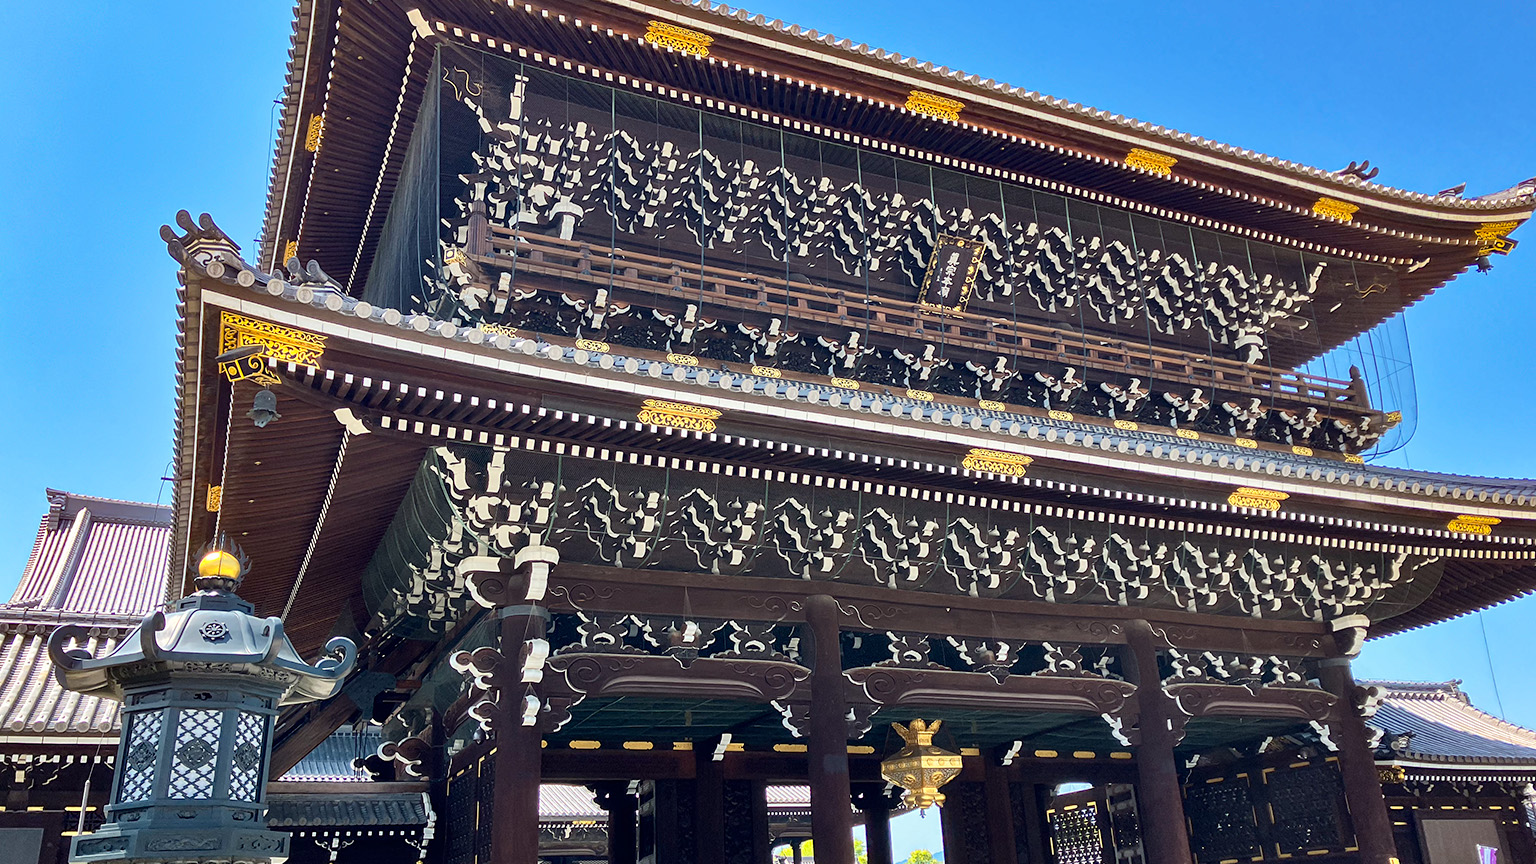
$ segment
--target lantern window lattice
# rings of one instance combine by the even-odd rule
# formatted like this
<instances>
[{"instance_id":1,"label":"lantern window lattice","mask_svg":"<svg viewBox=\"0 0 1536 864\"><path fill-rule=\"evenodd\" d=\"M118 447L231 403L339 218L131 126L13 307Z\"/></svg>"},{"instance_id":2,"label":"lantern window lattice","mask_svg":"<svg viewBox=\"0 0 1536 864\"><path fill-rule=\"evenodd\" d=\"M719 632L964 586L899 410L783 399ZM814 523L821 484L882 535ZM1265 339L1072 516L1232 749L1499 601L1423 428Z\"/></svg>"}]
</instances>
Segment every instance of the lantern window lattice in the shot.
<instances>
[{"instance_id":1,"label":"lantern window lattice","mask_svg":"<svg viewBox=\"0 0 1536 864\"><path fill-rule=\"evenodd\" d=\"M260 789L262 750L265 742L266 728L265 718L260 715L241 711L238 716L236 733L231 759L231 777L229 785L229 798L239 801L257 801Z\"/></svg>"},{"instance_id":2,"label":"lantern window lattice","mask_svg":"<svg viewBox=\"0 0 1536 864\"><path fill-rule=\"evenodd\" d=\"M173 753L179 770L172 772L168 787L168 797L180 799L199 799L213 796L222 712L210 710L180 709L177 730L173 745Z\"/></svg>"},{"instance_id":3,"label":"lantern window lattice","mask_svg":"<svg viewBox=\"0 0 1536 864\"><path fill-rule=\"evenodd\" d=\"M158 751L158 746L162 725L162 716L159 711L130 715L128 741L122 766L118 800L121 804L148 799L152 795Z\"/></svg>"}]
</instances>

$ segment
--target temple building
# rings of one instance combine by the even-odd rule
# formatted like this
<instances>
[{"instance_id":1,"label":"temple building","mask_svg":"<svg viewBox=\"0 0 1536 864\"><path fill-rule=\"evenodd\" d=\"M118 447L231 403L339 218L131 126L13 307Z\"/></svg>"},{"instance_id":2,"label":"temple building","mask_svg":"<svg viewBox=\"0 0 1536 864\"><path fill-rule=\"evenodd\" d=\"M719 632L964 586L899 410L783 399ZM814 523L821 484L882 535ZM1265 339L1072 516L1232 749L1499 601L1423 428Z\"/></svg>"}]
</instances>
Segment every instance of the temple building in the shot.
<instances>
[{"instance_id":1,"label":"temple building","mask_svg":"<svg viewBox=\"0 0 1536 864\"><path fill-rule=\"evenodd\" d=\"M1477 761L1517 732L1418 710L1416 697L1356 683L1349 662L1372 637L1399 633L1512 599L1536 588L1536 483L1388 469L1372 462L1411 436L1416 411L1402 310L1472 268L1489 268L1536 206L1536 179L1478 197L1392 189L1364 162L1335 171L1299 165L718 5L671 3L299 0L262 242L246 253L205 214L162 229L181 282L168 598L187 593L199 548L225 535L257 562L239 591L308 658L340 635L357 642L357 669L338 696L285 711L272 734L271 776L280 778L341 728L377 720L392 781L426 788L443 864L533 864L542 855L541 788L589 786L606 813L603 851L610 862L766 864L775 838L768 789L806 785L816 861L853 864L852 825L864 822L871 864L891 861L886 823L893 808L939 805L948 864L1221 864L1302 857L1371 863L1532 860L1522 774ZM1494 814L1480 827L1403 814L1456 788L1466 807ZM1408 749L1384 762L1371 723L1396 698ZM1420 721L1464 735L1421 755L1435 737Z\"/></svg>"}]
</instances>

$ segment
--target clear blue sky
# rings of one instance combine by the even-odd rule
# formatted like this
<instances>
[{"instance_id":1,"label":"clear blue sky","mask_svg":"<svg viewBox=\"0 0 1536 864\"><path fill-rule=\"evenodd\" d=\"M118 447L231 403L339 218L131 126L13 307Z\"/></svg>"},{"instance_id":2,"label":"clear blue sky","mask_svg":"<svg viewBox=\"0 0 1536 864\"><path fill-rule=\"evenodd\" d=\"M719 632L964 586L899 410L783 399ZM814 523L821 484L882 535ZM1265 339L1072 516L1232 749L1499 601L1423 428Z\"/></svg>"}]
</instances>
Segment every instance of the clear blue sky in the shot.
<instances>
[{"instance_id":1,"label":"clear blue sky","mask_svg":"<svg viewBox=\"0 0 1536 864\"><path fill-rule=\"evenodd\" d=\"M156 230L180 208L210 212L249 252L260 225L271 153L271 124L289 40L289 2L97 3L10 4L11 39L1 97L8 128L0 140L0 252L15 266L2 281L8 311L0 320L7 411L0 425L0 596L7 596L24 566L48 485L86 494L155 501L170 454L175 277ZM1325 168L1367 158L1381 167L1380 182L1428 193L1466 181L1472 195L1500 190L1536 173L1536 94L1528 64L1536 10L1530 1L1488 2L1076 3L764 0L752 11L1196 134ZM1464 474L1536 477L1530 341L1536 314L1536 235L1525 229L1523 247L1487 275L1467 274L1409 312L1421 407L1417 437L1392 463ZM1479 620L1474 617L1368 645L1358 674L1413 679L1463 678L1477 705L1498 712ZM1527 599L1484 615L1505 712L1510 720L1536 727L1536 694L1527 665L1536 602Z\"/></svg>"}]
</instances>

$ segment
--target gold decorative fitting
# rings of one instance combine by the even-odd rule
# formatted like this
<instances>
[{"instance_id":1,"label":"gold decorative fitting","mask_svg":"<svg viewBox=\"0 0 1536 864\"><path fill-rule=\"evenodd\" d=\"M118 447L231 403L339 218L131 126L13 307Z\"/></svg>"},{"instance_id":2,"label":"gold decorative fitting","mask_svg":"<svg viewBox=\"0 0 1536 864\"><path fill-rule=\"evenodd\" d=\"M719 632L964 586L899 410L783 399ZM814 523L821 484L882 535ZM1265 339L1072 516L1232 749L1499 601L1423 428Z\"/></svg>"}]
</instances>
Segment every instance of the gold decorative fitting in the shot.
<instances>
[{"instance_id":1,"label":"gold decorative fitting","mask_svg":"<svg viewBox=\"0 0 1536 864\"><path fill-rule=\"evenodd\" d=\"M958 120L965 103L961 101L920 90L911 90L905 108L915 113L947 120Z\"/></svg>"},{"instance_id":2,"label":"gold decorative fitting","mask_svg":"<svg viewBox=\"0 0 1536 864\"><path fill-rule=\"evenodd\" d=\"M295 259L298 255L298 241L295 239L287 242L285 246L282 260L280 264L286 265L288 261Z\"/></svg>"},{"instance_id":3,"label":"gold decorative fitting","mask_svg":"<svg viewBox=\"0 0 1536 864\"><path fill-rule=\"evenodd\" d=\"M939 790L962 771L962 756L932 744L933 735L941 728L942 720L928 724L921 719L914 719L909 727L893 722L892 727L906 743L897 753L881 762L881 777L904 789L903 800L907 807L924 810L933 805L942 806L945 797Z\"/></svg>"},{"instance_id":4,"label":"gold decorative fitting","mask_svg":"<svg viewBox=\"0 0 1536 864\"><path fill-rule=\"evenodd\" d=\"M601 745L600 741L576 739L578 740L571 740L568 745L571 749L586 750L595 750L600 749Z\"/></svg>"},{"instance_id":5,"label":"gold decorative fitting","mask_svg":"<svg viewBox=\"0 0 1536 864\"><path fill-rule=\"evenodd\" d=\"M1507 236L1521 223L1517 221L1504 221L1506 222L1485 223L1474 231L1474 236L1479 242L1478 255L1500 254L1504 255L1513 250L1517 241L1509 240Z\"/></svg>"},{"instance_id":6,"label":"gold decorative fitting","mask_svg":"<svg viewBox=\"0 0 1536 864\"><path fill-rule=\"evenodd\" d=\"M701 432L713 432L716 427L715 420L722 415L721 411L705 407L654 399L646 399L637 418L640 422L648 424Z\"/></svg>"},{"instance_id":7,"label":"gold decorative fitting","mask_svg":"<svg viewBox=\"0 0 1536 864\"><path fill-rule=\"evenodd\" d=\"M654 749L654 742L646 741L626 741L621 744L622 749L636 751L648 751Z\"/></svg>"},{"instance_id":8,"label":"gold decorative fitting","mask_svg":"<svg viewBox=\"0 0 1536 864\"><path fill-rule=\"evenodd\" d=\"M1046 413L1049 419L1061 421L1073 421L1074 415L1070 412L1058 410L1050 410Z\"/></svg>"},{"instance_id":9,"label":"gold decorative fitting","mask_svg":"<svg viewBox=\"0 0 1536 864\"><path fill-rule=\"evenodd\" d=\"M482 322L478 327L482 332L492 335L505 335L509 337L514 337L518 335L518 328L500 324Z\"/></svg>"},{"instance_id":10,"label":"gold decorative fitting","mask_svg":"<svg viewBox=\"0 0 1536 864\"><path fill-rule=\"evenodd\" d=\"M985 410L1001 411L1006 409L1005 404L1001 402L992 400L984 400L978 400L979 407Z\"/></svg>"},{"instance_id":11,"label":"gold decorative fitting","mask_svg":"<svg viewBox=\"0 0 1536 864\"><path fill-rule=\"evenodd\" d=\"M1119 430L1130 431L1136 431L1140 428L1137 423L1130 421L1117 419L1113 421L1114 427Z\"/></svg>"},{"instance_id":12,"label":"gold decorative fitting","mask_svg":"<svg viewBox=\"0 0 1536 864\"><path fill-rule=\"evenodd\" d=\"M700 57L707 57L714 38L704 33L661 21L650 20L644 37L645 41L663 47Z\"/></svg>"},{"instance_id":13,"label":"gold decorative fitting","mask_svg":"<svg viewBox=\"0 0 1536 864\"><path fill-rule=\"evenodd\" d=\"M1344 454L1344 461L1348 464L1364 464L1364 458L1357 454Z\"/></svg>"},{"instance_id":14,"label":"gold decorative fitting","mask_svg":"<svg viewBox=\"0 0 1536 864\"><path fill-rule=\"evenodd\" d=\"M1177 437L1189 440L1200 440L1200 434L1194 430L1180 428L1175 430L1175 433Z\"/></svg>"},{"instance_id":15,"label":"gold decorative fitting","mask_svg":"<svg viewBox=\"0 0 1536 864\"><path fill-rule=\"evenodd\" d=\"M860 383L852 379L838 377L830 379L830 383L834 386L839 388L852 390L856 391L860 389Z\"/></svg>"},{"instance_id":16,"label":"gold decorative fitting","mask_svg":"<svg viewBox=\"0 0 1536 864\"><path fill-rule=\"evenodd\" d=\"M1172 175L1172 166L1178 161L1175 157L1142 148L1133 148L1126 156L1125 165L1161 175Z\"/></svg>"},{"instance_id":17,"label":"gold decorative fitting","mask_svg":"<svg viewBox=\"0 0 1536 864\"><path fill-rule=\"evenodd\" d=\"M321 145L324 129L324 119L323 114L312 115L309 121L305 142L305 150L312 153L317 153Z\"/></svg>"},{"instance_id":18,"label":"gold decorative fitting","mask_svg":"<svg viewBox=\"0 0 1536 864\"><path fill-rule=\"evenodd\" d=\"M205 504L205 511L214 513L219 512L221 506L222 494L222 485L209 485L207 489Z\"/></svg>"},{"instance_id":19,"label":"gold decorative fitting","mask_svg":"<svg viewBox=\"0 0 1536 864\"><path fill-rule=\"evenodd\" d=\"M596 353L610 353L610 347L606 342L588 339L578 339L575 343L576 348Z\"/></svg>"},{"instance_id":20,"label":"gold decorative fitting","mask_svg":"<svg viewBox=\"0 0 1536 864\"><path fill-rule=\"evenodd\" d=\"M1309 457L1314 455L1314 450L1309 447L1298 445L1292 445L1292 454Z\"/></svg>"},{"instance_id":21,"label":"gold decorative fitting","mask_svg":"<svg viewBox=\"0 0 1536 864\"><path fill-rule=\"evenodd\" d=\"M690 355L670 353L666 355L666 361L674 365L695 367L699 365L698 357Z\"/></svg>"},{"instance_id":22,"label":"gold decorative fitting","mask_svg":"<svg viewBox=\"0 0 1536 864\"><path fill-rule=\"evenodd\" d=\"M853 745L851 744L846 746L848 755L872 755L875 751L874 746L864 745Z\"/></svg>"},{"instance_id":23,"label":"gold decorative fitting","mask_svg":"<svg viewBox=\"0 0 1536 864\"><path fill-rule=\"evenodd\" d=\"M1249 449L1257 449L1257 441L1253 439L1241 437L1234 438L1234 442L1237 446Z\"/></svg>"},{"instance_id":24,"label":"gold decorative fitting","mask_svg":"<svg viewBox=\"0 0 1536 864\"><path fill-rule=\"evenodd\" d=\"M1399 410L1395 410L1386 413L1384 420L1389 427L1401 423L1403 418L1402 412Z\"/></svg>"},{"instance_id":25,"label":"gold decorative fitting","mask_svg":"<svg viewBox=\"0 0 1536 864\"><path fill-rule=\"evenodd\" d=\"M1406 770L1400 765L1378 766L1378 782L1385 784L1402 784L1406 779Z\"/></svg>"},{"instance_id":26,"label":"gold decorative fitting","mask_svg":"<svg viewBox=\"0 0 1536 864\"><path fill-rule=\"evenodd\" d=\"M250 379L267 386L279 383L278 377L267 368L266 358L308 366L317 365L324 352L325 336L246 317L227 311L222 311L218 347L221 356L242 348L256 347L261 349L219 364L220 371L232 382Z\"/></svg>"},{"instance_id":27,"label":"gold decorative fitting","mask_svg":"<svg viewBox=\"0 0 1536 864\"><path fill-rule=\"evenodd\" d=\"M962 461L962 467L968 470L994 473L1012 476L1024 476L1027 467L1034 461L1031 457L1020 454L988 449L974 448L969 451Z\"/></svg>"},{"instance_id":28,"label":"gold decorative fitting","mask_svg":"<svg viewBox=\"0 0 1536 864\"><path fill-rule=\"evenodd\" d=\"M778 369L754 365L751 368L751 373L756 376L775 379L779 379L783 376Z\"/></svg>"},{"instance_id":29,"label":"gold decorative fitting","mask_svg":"<svg viewBox=\"0 0 1536 864\"><path fill-rule=\"evenodd\" d=\"M808 751L808 745L804 744L785 743L773 744L773 751L781 753L804 753Z\"/></svg>"},{"instance_id":30,"label":"gold decorative fitting","mask_svg":"<svg viewBox=\"0 0 1536 864\"><path fill-rule=\"evenodd\" d=\"M1324 196L1319 198L1312 207L1313 212L1321 216L1332 218L1347 222L1352 220L1355 213L1359 210L1359 206L1336 199Z\"/></svg>"},{"instance_id":31,"label":"gold decorative fitting","mask_svg":"<svg viewBox=\"0 0 1536 864\"><path fill-rule=\"evenodd\" d=\"M906 394L907 398L923 402L932 402L934 397L932 393L927 391L912 389L907 389Z\"/></svg>"},{"instance_id":32,"label":"gold decorative fitting","mask_svg":"<svg viewBox=\"0 0 1536 864\"><path fill-rule=\"evenodd\" d=\"M1469 515L1459 515L1448 523L1447 529L1452 532L1480 535L1488 535L1492 533L1492 526L1497 525L1502 521L1498 518Z\"/></svg>"},{"instance_id":33,"label":"gold decorative fitting","mask_svg":"<svg viewBox=\"0 0 1536 864\"><path fill-rule=\"evenodd\" d=\"M1230 506L1276 511L1281 510L1281 502L1289 498L1287 493L1252 487L1239 487L1229 497L1227 501Z\"/></svg>"}]
</instances>

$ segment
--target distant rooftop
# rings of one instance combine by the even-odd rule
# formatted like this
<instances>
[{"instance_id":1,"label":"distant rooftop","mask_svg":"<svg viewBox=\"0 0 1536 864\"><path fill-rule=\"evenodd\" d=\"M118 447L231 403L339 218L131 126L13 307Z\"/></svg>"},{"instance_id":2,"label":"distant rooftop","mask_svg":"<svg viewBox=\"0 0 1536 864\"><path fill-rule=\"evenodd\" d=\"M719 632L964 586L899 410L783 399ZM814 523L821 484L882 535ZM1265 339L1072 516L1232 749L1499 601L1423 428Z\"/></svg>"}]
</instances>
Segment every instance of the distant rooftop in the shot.
<instances>
[{"instance_id":1,"label":"distant rooftop","mask_svg":"<svg viewBox=\"0 0 1536 864\"><path fill-rule=\"evenodd\" d=\"M110 652L138 621L166 600L168 542L171 531L171 507L92 497L48 489L48 507L18 588L8 603L0 604L0 741L15 736L115 738L118 727L117 704L64 691L55 680L44 649L50 632L62 623L86 625L92 634L84 647L98 655Z\"/></svg>"},{"instance_id":2,"label":"distant rooftop","mask_svg":"<svg viewBox=\"0 0 1536 864\"><path fill-rule=\"evenodd\" d=\"M171 507L86 496L50 489L46 491L49 508L41 523L24 573L13 597L0 610L22 609L114 615L144 616L166 600L167 553L172 523Z\"/></svg>"},{"instance_id":3,"label":"distant rooftop","mask_svg":"<svg viewBox=\"0 0 1536 864\"><path fill-rule=\"evenodd\" d=\"M1431 683L1382 681L1360 683L1381 687L1385 692L1384 700L1368 723L1391 736L1410 734L1407 746L1392 754L1393 761L1429 762L1485 767L1493 765L1536 767L1536 732L1504 721L1474 707L1457 682Z\"/></svg>"}]
</instances>

